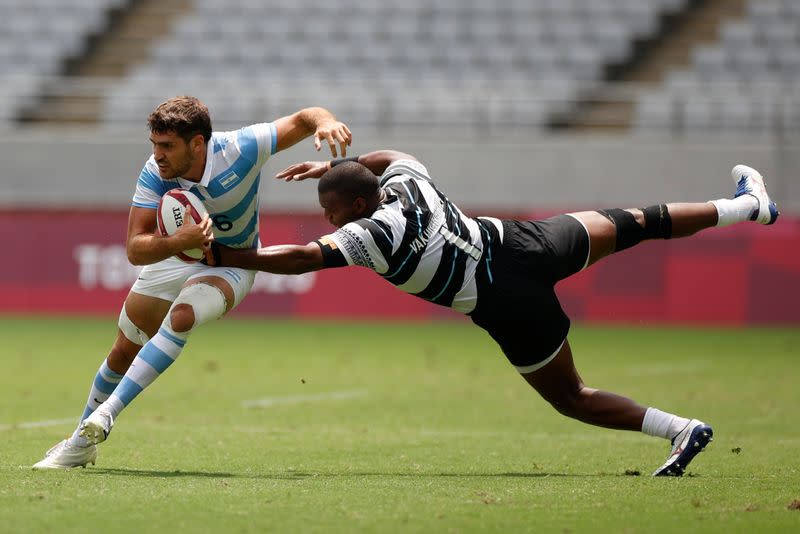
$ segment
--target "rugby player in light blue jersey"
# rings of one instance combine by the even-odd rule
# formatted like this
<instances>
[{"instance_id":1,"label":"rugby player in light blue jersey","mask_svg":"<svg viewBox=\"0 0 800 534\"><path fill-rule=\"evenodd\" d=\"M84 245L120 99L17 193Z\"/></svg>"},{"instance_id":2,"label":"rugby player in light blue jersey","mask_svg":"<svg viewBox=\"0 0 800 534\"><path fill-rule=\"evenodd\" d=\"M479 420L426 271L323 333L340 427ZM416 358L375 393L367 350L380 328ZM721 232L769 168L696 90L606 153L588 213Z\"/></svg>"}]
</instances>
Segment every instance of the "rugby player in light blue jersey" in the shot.
<instances>
[{"instance_id":1,"label":"rugby player in light blue jersey","mask_svg":"<svg viewBox=\"0 0 800 534\"><path fill-rule=\"evenodd\" d=\"M202 324L218 318L237 305L252 287L256 271L183 262L173 256L184 250L206 246L211 239L234 248L253 248L259 246L258 194L261 169L271 155L313 134L316 150L326 141L335 158L338 144L343 156L353 137L348 127L323 108L307 108L269 123L254 124L235 131L213 133L208 108L195 97L180 96L160 104L148 118L153 153L140 173L128 220L127 251L131 263L145 266L124 302L119 318L117 338L95 377L79 424L72 436L55 445L34 468L71 468L96 462L96 444L105 440L120 412L175 361L192 331ZM173 188L187 188L201 198L209 213L199 224L185 224L173 236L160 236L156 230L157 209L161 197Z\"/></svg>"}]
</instances>

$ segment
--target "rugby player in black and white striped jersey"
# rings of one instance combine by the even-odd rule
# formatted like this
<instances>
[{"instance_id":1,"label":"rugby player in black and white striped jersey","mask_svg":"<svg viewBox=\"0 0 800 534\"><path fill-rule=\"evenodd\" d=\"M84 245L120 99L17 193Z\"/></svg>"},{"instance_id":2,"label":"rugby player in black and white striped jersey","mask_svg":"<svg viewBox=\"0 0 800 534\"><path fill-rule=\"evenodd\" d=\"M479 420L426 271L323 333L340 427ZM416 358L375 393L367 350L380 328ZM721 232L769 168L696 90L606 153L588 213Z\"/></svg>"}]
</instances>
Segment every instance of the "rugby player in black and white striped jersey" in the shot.
<instances>
[{"instance_id":1,"label":"rugby player in black and white striped jersey","mask_svg":"<svg viewBox=\"0 0 800 534\"><path fill-rule=\"evenodd\" d=\"M561 413L587 423L608 428L637 431L671 440L673 446L666 461L654 472L654 476L682 476L689 462L713 439L710 425L640 405L625 397L585 386L575 367L567 336L570 324L554 292L554 284L609 255L649 239L665 239L689 236L703 229L748 221L771 225L779 216L765 189L762 176L754 169L739 164L731 171L737 188L734 198L698 203L673 203L628 210L614 209L566 214L539 221L518 221L467 217L435 186L424 165L408 154L386 150L329 162L306 162L292 165L276 176L288 181L319 177L318 194L325 218L339 230L305 245L279 245L256 249L230 249L214 244L206 260L212 264L293 275L321 269L356 265L370 268L403 291L466 314L493 337L519 374Z\"/></svg>"}]
</instances>

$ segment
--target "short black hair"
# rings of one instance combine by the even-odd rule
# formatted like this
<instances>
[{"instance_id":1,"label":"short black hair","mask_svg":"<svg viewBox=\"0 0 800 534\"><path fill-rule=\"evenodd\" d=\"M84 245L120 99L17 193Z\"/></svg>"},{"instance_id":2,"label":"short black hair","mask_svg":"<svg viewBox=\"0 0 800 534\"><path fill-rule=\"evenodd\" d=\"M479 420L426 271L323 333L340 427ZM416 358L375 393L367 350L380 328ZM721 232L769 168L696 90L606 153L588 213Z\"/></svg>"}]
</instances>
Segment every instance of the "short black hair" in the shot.
<instances>
[{"instance_id":1,"label":"short black hair","mask_svg":"<svg viewBox=\"0 0 800 534\"><path fill-rule=\"evenodd\" d=\"M162 103L148 116L148 125L152 133L162 134L170 132L174 132L188 143L191 138L198 134L202 135L206 143L211 139L212 129L210 116L207 106L194 96L176 96Z\"/></svg>"},{"instance_id":2,"label":"short black hair","mask_svg":"<svg viewBox=\"0 0 800 534\"><path fill-rule=\"evenodd\" d=\"M321 194L333 191L351 201L357 198L372 199L379 193L379 178L366 167L356 162L347 161L334 166L323 174L319 180L317 193Z\"/></svg>"}]
</instances>

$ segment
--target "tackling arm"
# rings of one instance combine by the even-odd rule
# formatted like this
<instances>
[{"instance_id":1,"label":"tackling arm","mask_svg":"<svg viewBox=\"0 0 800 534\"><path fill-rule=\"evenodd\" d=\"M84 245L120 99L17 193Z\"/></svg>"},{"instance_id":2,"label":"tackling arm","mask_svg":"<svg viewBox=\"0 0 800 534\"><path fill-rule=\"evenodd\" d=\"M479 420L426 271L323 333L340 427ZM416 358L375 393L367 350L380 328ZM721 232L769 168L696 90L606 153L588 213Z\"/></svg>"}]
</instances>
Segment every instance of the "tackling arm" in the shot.
<instances>
[{"instance_id":1,"label":"tackling arm","mask_svg":"<svg viewBox=\"0 0 800 534\"><path fill-rule=\"evenodd\" d=\"M402 152L391 150L381 150L368 153L358 157L358 162L368 168L374 175L381 176L388 166L394 162L403 159L407 159L416 161L415 157Z\"/></svg>"},{"instance_id":2,"label":"tackling arm","mask_svg":"<svg viewBox=\"0 0 800 534\"><path fill-rule=\"evenodd\" d=\"M298 181L310 178L319 178L333 166L343 160L336 160L332 161L308 161L291 165L282 171L276 174L275 178L290 181ZM417 161L415 157L402 152L391 150L381 150L372 152L356 157L346 158L347 160L356 161L366 167L374 174L378 176L382 175L388 166L395 161L403 159L407 159Z\"/></svg>"},{"instance_id":3,"label":"tackling arm","mask_svg":"<svg viewBox=\"0 0 800 534\"><path fill-rule=\"evenodd\" d=\"M207 261L212 265L227 266L269 272L279 274L300 274L324 268L322 250L317 243L313 242L306 245L278 245L254 249L235 249L215 244L213 246L213 261Z\"/></svg>"}]
</instances>

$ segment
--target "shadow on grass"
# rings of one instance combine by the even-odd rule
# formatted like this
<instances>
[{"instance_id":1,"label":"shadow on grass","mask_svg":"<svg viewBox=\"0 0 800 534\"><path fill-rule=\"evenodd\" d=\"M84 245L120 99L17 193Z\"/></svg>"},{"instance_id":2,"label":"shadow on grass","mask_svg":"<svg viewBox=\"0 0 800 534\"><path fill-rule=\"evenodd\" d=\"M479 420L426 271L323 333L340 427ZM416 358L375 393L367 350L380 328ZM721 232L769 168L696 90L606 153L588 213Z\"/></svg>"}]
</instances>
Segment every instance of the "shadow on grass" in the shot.
<instances>
[{"instance_id":1,"label":"shadow on grass","mask_svg":"<svg viewBox=\"0 0 800 534\"><path fill-rule=\"evenodd\" d=\"M137 477L168 478L186 477L191 478L248 479L281 480L296 480L314 478L347 478L370 477L398 477L421 478L451 477L456 478L544 478L553 477L576 478L609 477L627 477L632 475L624 473L560 473L538 472L527 473L519 472L495 473L451 473L443 472L437 473L415 472L374 472L356 471L315 473L291 471L266 473L243 473L221 472L187 471L178 470L168 471L114 468L90 468L85 471L85 475L103 475Z\"/></svg>"}]
</instances>

